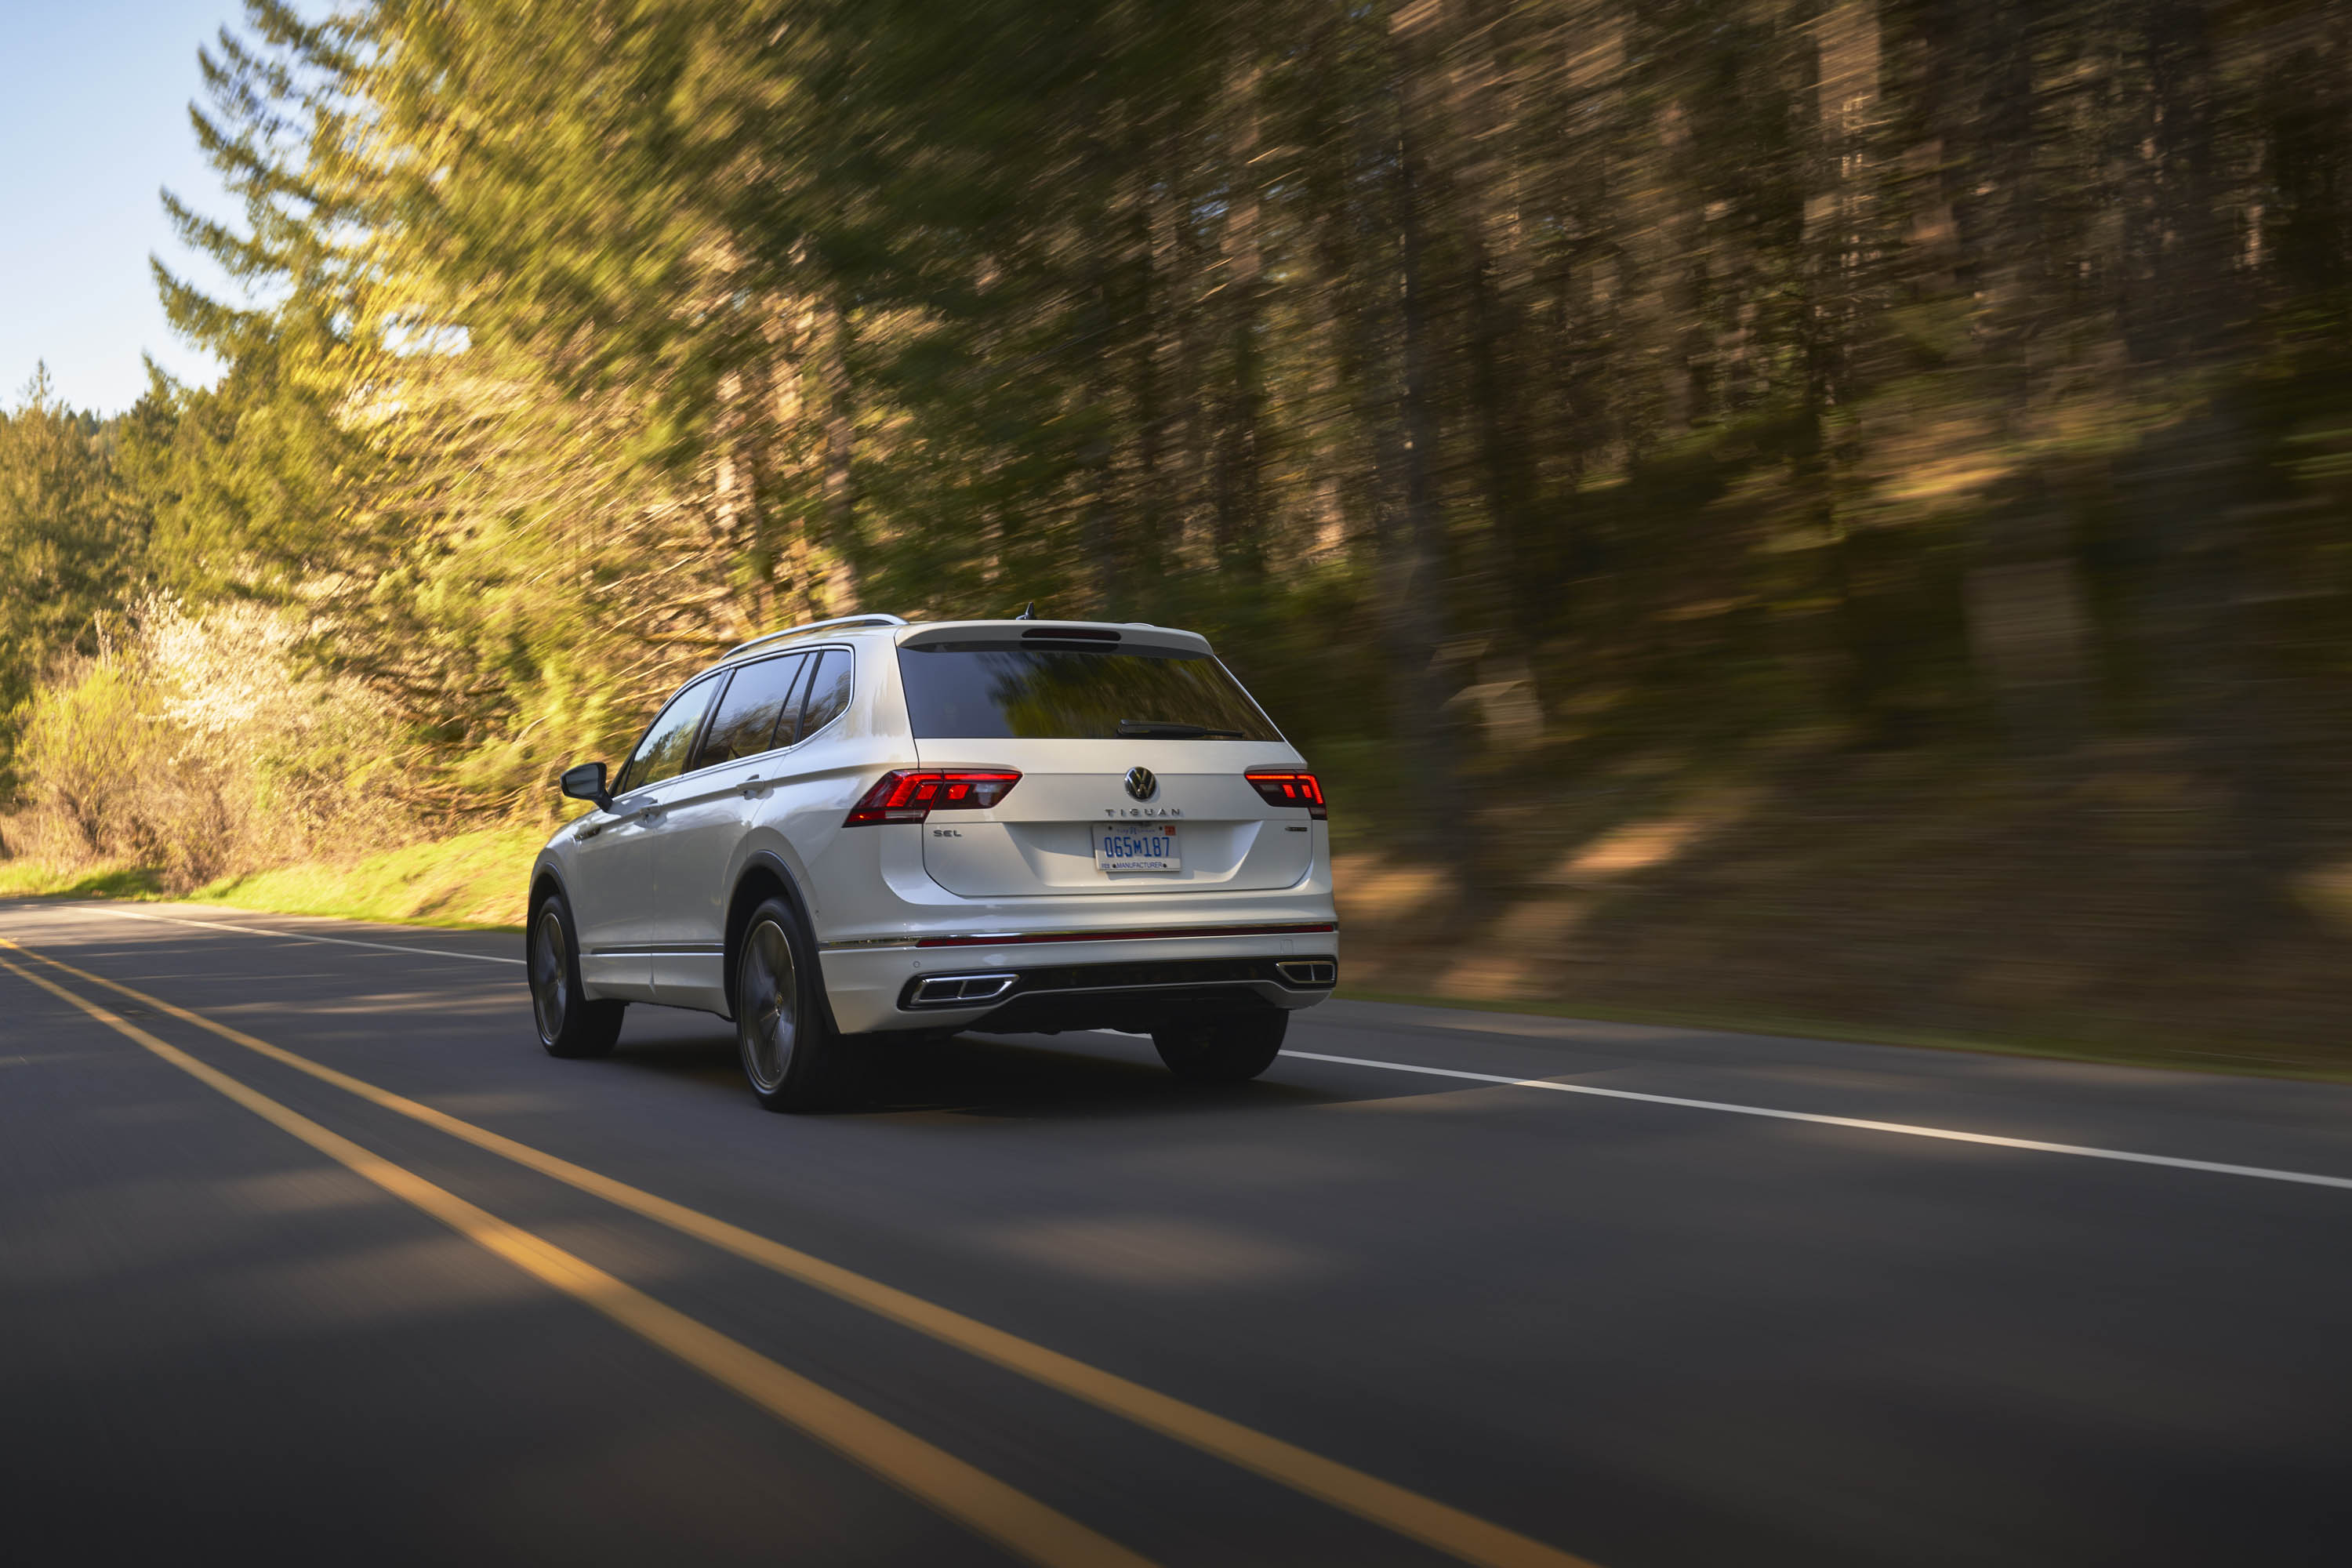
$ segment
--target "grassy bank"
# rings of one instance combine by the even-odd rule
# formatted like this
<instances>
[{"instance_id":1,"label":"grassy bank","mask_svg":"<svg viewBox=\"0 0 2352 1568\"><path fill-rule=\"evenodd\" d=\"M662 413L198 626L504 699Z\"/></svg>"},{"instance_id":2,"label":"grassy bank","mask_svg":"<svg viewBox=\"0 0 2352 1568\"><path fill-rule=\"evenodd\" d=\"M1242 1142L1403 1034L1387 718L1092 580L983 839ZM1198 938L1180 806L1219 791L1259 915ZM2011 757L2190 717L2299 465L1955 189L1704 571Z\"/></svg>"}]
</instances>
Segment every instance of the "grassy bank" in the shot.
<instances>
[{"instance_id":1,"label":"grassy bank","mask_svg":"<svg viewBox=\"0 0 2352 1568\"><path fill-rule=\"evenodd\" d=\"M528 868L547 834L544 826L500 826L399 847L346 863L300 863L219 879L191 891L171 894L164 875L155 868L109 862L67 864L30 858L0 862L0 898L38 897L177 900L258 911L469 929L522 929Z\"/></svg>"},{"instance_id":2,"label":"grassy bank","mask_svg":"<svg viewBox=\"0 0 2352 1568\"><path fill-rule=\"evenodd\" d=\"M0 898L47 897L144 898L160 897L163 879L156 868L108 862L94 864L65 864L28 858L0 862Z\"/></svg>"},{"instance_id":3,"label":"grassy bank","mask_svg":"<svg viewBox=\"0 0 2352 1568\"><path fill-rule=\"evenodd\" d=\"M191 901L257 910L434 926L520 930L526 918L527 877L531 860L547 837L544 826L490 828L392 849L346 864L307 864L278 868L217 880L187 896Z\"/></svg>"}]
</instances>

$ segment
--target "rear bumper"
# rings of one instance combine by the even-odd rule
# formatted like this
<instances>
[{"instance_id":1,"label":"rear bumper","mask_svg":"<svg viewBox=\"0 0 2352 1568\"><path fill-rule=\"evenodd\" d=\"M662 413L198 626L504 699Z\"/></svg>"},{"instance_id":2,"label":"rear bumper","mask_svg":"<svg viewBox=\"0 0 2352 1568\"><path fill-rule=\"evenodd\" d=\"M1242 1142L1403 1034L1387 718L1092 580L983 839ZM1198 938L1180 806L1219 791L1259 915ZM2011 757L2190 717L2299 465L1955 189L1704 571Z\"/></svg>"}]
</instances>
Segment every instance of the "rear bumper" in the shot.
<instances>
[{"instance_id":1,"label":"rear bumper","mask_svg":"<svg viewBox=\"0 0 2352 1568\"><path fill-rule=\"evenodd\" d=\"M1194 935L1158 934L1085 941L1063 936L992 945L835 949L819 955L836 1024L847 1032L985 1027L1016 1033L1107 1026L1144 1030L1171 1013L1303 1008L1329 996L1337 975L1337 931L1327 921L1324 928Z\"/></svg>"}]
</instances>

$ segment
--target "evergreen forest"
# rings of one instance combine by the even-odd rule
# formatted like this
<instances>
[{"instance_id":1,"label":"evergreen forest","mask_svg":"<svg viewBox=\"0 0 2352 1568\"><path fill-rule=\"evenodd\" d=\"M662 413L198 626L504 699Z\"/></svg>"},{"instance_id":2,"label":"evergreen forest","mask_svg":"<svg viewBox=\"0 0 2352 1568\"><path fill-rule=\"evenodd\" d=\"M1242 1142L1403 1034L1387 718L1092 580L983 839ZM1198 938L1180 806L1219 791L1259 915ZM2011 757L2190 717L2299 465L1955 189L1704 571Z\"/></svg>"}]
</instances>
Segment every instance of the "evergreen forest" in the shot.
<instances>
[{"instance_id":1,"label":"evergreen forest","mask_svg":"<svg viewBox=\"0 0 2352 1568\"><path fill-rule=\"evenodd\" d=\"M173 325L226 369L102 415L64 407L37 370L0 422L0 832L14 857L182 892L372 850L509 841L512 904L566 763L619 754L673 684L737 640L842 613L1144 620L1204 631L1327 779L1353 980L1374 992L2021 1039L2352 1073L2352 3L2308 0L341 0L338 9L253 0L207 45L189 128L238 200L230 211L166 204L222 291L167 255L154 268Z\"/></svg>"}]
</instances>

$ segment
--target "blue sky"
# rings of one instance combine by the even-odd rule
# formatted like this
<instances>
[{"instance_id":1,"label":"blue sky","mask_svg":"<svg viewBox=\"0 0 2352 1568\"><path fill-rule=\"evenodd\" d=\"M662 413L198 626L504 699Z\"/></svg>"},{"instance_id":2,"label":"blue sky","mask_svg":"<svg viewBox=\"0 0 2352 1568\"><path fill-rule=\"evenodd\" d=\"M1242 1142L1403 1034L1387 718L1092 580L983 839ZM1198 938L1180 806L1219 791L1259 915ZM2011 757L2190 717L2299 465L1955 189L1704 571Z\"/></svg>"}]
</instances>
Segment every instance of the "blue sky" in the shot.
<instances>
[{"instance_id":1,"label":"blue sky","mask_svg":"<svg viewBox=\"0 0 2352 1568\"><path fill-rule=\"evenodd\" d=\"M236 216L213 172L197 154L186 107L201 91L196 48L241 15L240 0L0 0L0 212L8 216L0 228L0 406L15 406L38 360L46 360L60 396L70 405L109 414L125 408L145 389L142 350L181 378L209 382L217 372L210 361L176 340L163 318L148 268L151 251L184 273L211 279L179 246L159 205L158 188L168 185L202 212Z\"/></svg>"}]
</instances>

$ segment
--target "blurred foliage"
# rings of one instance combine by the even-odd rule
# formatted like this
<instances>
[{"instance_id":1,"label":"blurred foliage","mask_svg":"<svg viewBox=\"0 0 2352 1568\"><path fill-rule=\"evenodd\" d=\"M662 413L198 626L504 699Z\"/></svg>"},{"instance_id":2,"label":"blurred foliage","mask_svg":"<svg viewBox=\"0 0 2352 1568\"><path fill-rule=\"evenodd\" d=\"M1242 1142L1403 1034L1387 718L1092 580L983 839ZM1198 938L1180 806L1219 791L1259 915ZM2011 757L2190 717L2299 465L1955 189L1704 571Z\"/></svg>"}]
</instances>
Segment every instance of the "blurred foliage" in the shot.
<instances>
[{"instance_id":1,"label":"blurred foliage","mask_svg":"<svg viewBox=\"0 0 2352 1568\"><path fill-rule=\"evenodd\" d=\"M18 712L17 760L29 814L15 846L60 865L86 858L155 868L175 890L205 883L235 866L266 863L400 835L410 824L391 794L381 740L390 717L381 698L352 677L306 667L294 652L301 628L286 612L247 603L223 603L194 616L168 599L149 598L121 612L100 654L58 660Z\"/></svg>"},{"instance_id":2,"label":"blurred foliage","mask_svg":"<svg viewBox=\"0 0 2352 1568\"><path fill-rule=\"evenodd\" d=\"M173 210L242 291L215 300L158 267L172 320L231 367L211 390L167 384L116 422L67 414L37 389L0 435L0 550L39 590L7 602L12 702L48 658L97 656L106 615L143 584L280 605L316 660L377 694L405 809L436 820L532 810L562 763L617 748L680 675L732 640L800 617L859 609L1141 618L1205 630L1335 782L1343 835L1454 868L1473 893L1526 893L1586 838L1738 774L1805 805L1811 778L1985 770L2060 804L2016 831L2079 839L2087 821L2172 825L2115 853L2174 856L2185 929L2228 935L2293 917L2307 868L2351 854L2340 808L2352 620L2352 6L2338 0L371 0L312 21L275 0L250 0L245 26L208 47L197 134L244 206L229 219Z\"/></svg>"},{"instance_id":3,"label":"blurred foliage","mask_svg":"<svg viewBox=\"0 0 2352 1568\"><path fill-rule=\"evenodd\" d=\"M95 655L102 640L105 615L136 581L143 532L142 497L120 474L117 455L125 435L137 436L146 408L125 419L104 421L59 405L43 365L37 368L15 411L0 413L0 713L7 713L27 700L47 658L63 650ZM0 733L0 796L14 784L13 734Z\"/></svg>"}]
</instances>

